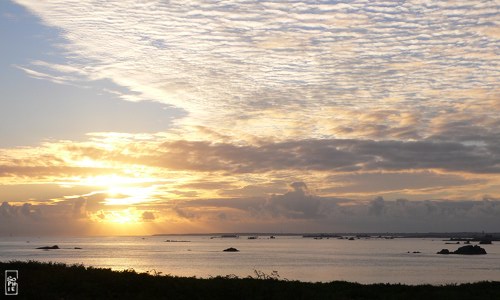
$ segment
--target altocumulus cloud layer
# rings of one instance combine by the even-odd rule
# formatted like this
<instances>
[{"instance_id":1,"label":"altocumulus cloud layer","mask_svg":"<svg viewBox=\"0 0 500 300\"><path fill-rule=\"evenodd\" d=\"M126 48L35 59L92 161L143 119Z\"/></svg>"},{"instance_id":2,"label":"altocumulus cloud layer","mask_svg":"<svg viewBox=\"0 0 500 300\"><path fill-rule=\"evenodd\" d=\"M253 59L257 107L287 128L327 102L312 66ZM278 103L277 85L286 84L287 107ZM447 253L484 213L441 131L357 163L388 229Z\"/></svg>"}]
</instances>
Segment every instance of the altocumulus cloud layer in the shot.
<instances>
[{"instance_id":1,"label":"altocumulus cloud layer","mask_svg":"<svg viewBox=\"0 0 500 300\"><path fill-rule=\"evenodd\" d=\"M153 100L180 106L201 117L237 115L237 123L243 115L248 118L264 118L296 111L307 112L308 118L332 117L339 110L356 114L367 110L387 108L386 115L394 115L397 109L402 127L416 120L429 121L439 112L458 113L480 104L498 105L498 4L493 1L458 1L433 3L426 1L383 2L359 1L340 2L322 1L285 1L281 2L261 1L146 1L42 1L18 0L39 16L46 24L60 28L68 43L64 46L71 54L70 64L63 66L46 62L37 62L25 68L56 78L71 80L73 76L83 76L92 79L110 79L132 91L121 96L125 99L134 101ZM311 133L321 135L326 132L319 130ZM339 119L353 117L340 115ZM410 137L419 134L407 132ZM364 128L369 131L378 128ZM303 121L294 117L295 122Z\"/></svg>"},{"instance_id":2,"label":"altocumulus cloud layer","mask_svg":"<svg viewBox=\"0 0 500 300\"><path fill-rule=\"evenodd\" d=\"M57 29L65 43L58 44L65 61L36 60L15 67L29 76L58 84L90 84L105 79L118 87L111 92L124 101L169 104L185 111L171 128L146 130L142 133L89 133L86 141L47 141L36 147L0 149L1 224L16 224L19 232L28 232L36 223L43 232L99 232L100 224L134 223L140 232L251 230L361 231L372 230L390 231L491 230L499 228L500 168L500 59L499 4L494 1L133 1L15 0L39 18L43 24ZM74 225L57 229L63 223Z\"/></svg>"}]
</instances>

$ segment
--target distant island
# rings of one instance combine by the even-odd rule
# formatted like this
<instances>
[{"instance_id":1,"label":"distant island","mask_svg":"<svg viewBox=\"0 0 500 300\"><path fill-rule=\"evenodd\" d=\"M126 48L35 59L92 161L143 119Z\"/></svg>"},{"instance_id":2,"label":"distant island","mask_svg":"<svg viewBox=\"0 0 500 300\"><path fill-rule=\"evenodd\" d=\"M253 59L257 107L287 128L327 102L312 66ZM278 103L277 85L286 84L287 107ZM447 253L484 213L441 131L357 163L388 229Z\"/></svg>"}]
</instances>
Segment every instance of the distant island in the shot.
<instances>
[{"instance_id":1,"label":"distant island","mask_svg":"<svg viewBox=\"0 0 500 300\"><path fill-rule=\"evenodd\" d=\"M314 283L280 280L276 274L268 274L258 271L252 276L241 278L231 275L206 279L191 277L164 276L154 271L147 273L137 273L133 270L116 271L79 265L67 265L60 263L45 263L32 261L26 262L15 261L11 262L0 262L0 269L5 270L19 270L19 297L33 299L42 297L49 299L226 299L239 299L403 299L407 300L434 299L444 299L463 300L476 299L487 300L500 299L500 282L481 282L468 284L435 286L429 285L374 284L366 285L341 281L325 283Z\"/></svg>"},{"instance_id":2,"label":"distant island","mask_svg":"<svg viewBox=\"0 0 500 300\"><path fill-rule=\"evenodd\" d=\"M345 237L368 238L433 238L446 239L450 241L494 241L500 241L500 232L493 233L477 232L428 232L418 233L396 232L330 232L302 233L264 232L223 232L221 233L187 233L181 234L175 233L164 233L154 234L151 236L204 236L224 238L250 237L257 236L277 237L282 236L301 236L307 238L313 238L317 237L322 238L334 238Z\"/></svg>"}]
</instances>

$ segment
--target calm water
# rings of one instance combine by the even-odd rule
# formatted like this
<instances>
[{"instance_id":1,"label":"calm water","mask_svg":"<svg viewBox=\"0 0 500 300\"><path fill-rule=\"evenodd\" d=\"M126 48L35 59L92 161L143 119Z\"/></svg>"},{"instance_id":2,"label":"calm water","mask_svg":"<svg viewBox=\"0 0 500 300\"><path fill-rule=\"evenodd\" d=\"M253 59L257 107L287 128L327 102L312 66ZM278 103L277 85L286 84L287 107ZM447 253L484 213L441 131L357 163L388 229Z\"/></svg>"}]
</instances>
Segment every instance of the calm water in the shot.
<instances>
[{"instance_id":1,"label":"calm water","mask_svg":"<svg viewBox=\"0 0 500 300\"><path fill-rule=\"evenodd\" d=\"M427 283L434 284L474 282L484 280L500 281L500 243L482 246L489 254L477 256L441 255L434 254L443 248L454 250L460 245L447 245L440 239L362 239L353 241L333 239L316 240L299 237L286 237L278 236L275 240L264 236L254 240L248 240L245 236L238 239L212 239L206 236L159 237L105 237L49 238L3 237L0 241L0 261L23 260L54 261L68 263L81 263L88 266L104 267L120 270L132 268L139 272L154 270L166 274L203 277L234 274L243 277L254 274L255 269L269 274L276 270L282 278L305 281L321 281L344 280L365 283L399 283L414 284ZM37 250L36 247L56 244L63 249L55 250ZM240 252L230 253L221 251L229 247L236 247ZM168 240L183 240L191 242L164 242ZM406 253L420 250L420 254ZM81 250L72 248L81 246Z\"/></svg>"}]
</instances>

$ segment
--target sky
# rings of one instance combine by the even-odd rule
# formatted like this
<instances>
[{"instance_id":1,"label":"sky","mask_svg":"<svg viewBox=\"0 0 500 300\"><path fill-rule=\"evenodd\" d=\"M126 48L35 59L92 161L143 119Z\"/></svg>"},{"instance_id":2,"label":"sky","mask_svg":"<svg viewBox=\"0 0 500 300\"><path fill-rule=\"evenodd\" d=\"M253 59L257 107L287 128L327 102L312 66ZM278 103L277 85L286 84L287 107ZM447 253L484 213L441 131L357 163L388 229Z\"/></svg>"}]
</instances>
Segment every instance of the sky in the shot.
<instances>
[{"instance_id":1,"label":"sky","mask_svg":"<svg viewBox=\"0 0 500 300\"><path fill-rule=\"evenodd\" d=\"M302 0L292 1L88 0L2 0L0 10L0 235L124 235L169 233L250 232L403 232L500 231L500 2L495 0L439 1L416 0L400 1L352 1Z\"/></svg>"}]
</instances>

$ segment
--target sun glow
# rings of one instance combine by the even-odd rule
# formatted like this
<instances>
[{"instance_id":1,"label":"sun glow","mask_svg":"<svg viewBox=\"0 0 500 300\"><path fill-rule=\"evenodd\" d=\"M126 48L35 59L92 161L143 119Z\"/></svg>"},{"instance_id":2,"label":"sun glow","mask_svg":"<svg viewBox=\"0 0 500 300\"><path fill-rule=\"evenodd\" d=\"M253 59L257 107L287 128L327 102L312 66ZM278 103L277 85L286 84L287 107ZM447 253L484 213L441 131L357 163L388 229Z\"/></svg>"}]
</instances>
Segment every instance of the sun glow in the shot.
<instances>
[{"instance_id":1,"label":"sun glow","mask_svg":"<svg viewBox=\"0 0 500 300\"><path fill-rule=\"evenodd\" d=\"M107 197L104 203L107 205L130 205L147 202L151 201L151 197L156 188L155 186L145 187L138 187L116 186L110 186L107 191Z\"/></svg>"},{"instance_id":2,"label":"sun glow","mask_svg":"<svg viewBox=\"0 0 500 300\"><path fill-rule=\"evenodd\" d=\"M128 210L124 210L126 211L116 212L112 212L112 213L109 219L110 222L122 224L138 223L139 221L139 217L133 213L132 213Z\"/></svg>"},{"instance_id":3,"label":"sun glow","mask_svg":"<svg viewBox=\"0 0 500 300\"><path fill-rule=\"evenodd\" d=\"M89 217L93 224L91 231L97 235L139 235L152 233L150 231L158 225L153 221L156 217L151 217L152 212L133 208L127 208L125 209L103 209L89 215Z\"/></svg>"},{"instance_id":4,"label":"sun glow","mask_svg":"<svg viewBox=\"0 0 500 300\"><path fill-rule=\"evenodd\" d=\"M101 210L91 217L100 222L112 223L121 224L130 224L139 223L141 220L141 212L138 211L132 208L120 210Z\"/></svg>"},{"instance_id":5,"label":"sun glow","mask_svg":"<svg viewBox=\"0 0 500 300\"><path fill-rule=\"evenodd\" d=\"M114 174L111 175L103 175L87 177L81 179L80 182L81 185L94 186L101 186L114 187L121 186L134 185L154 182L158 179L150 178L145 178L129 177L121 176Z\"/></svg>"},{"instance_id":6,"label":"sun glow","mask_svg":"<svg viewBox=\"0 0 500 300\"><path fill-rule=\"evenodd\" d=\"M152 197L157 189L159 180L154 178L142 178L121 176L113 174L114 175L102 175L75 179L69 182L60 182L60 185L65 186L89 186L98 188L98 190L92 193L102 193L106 194L105 205L130 205L152 201Z\"/></svg>"}]
</instances>

